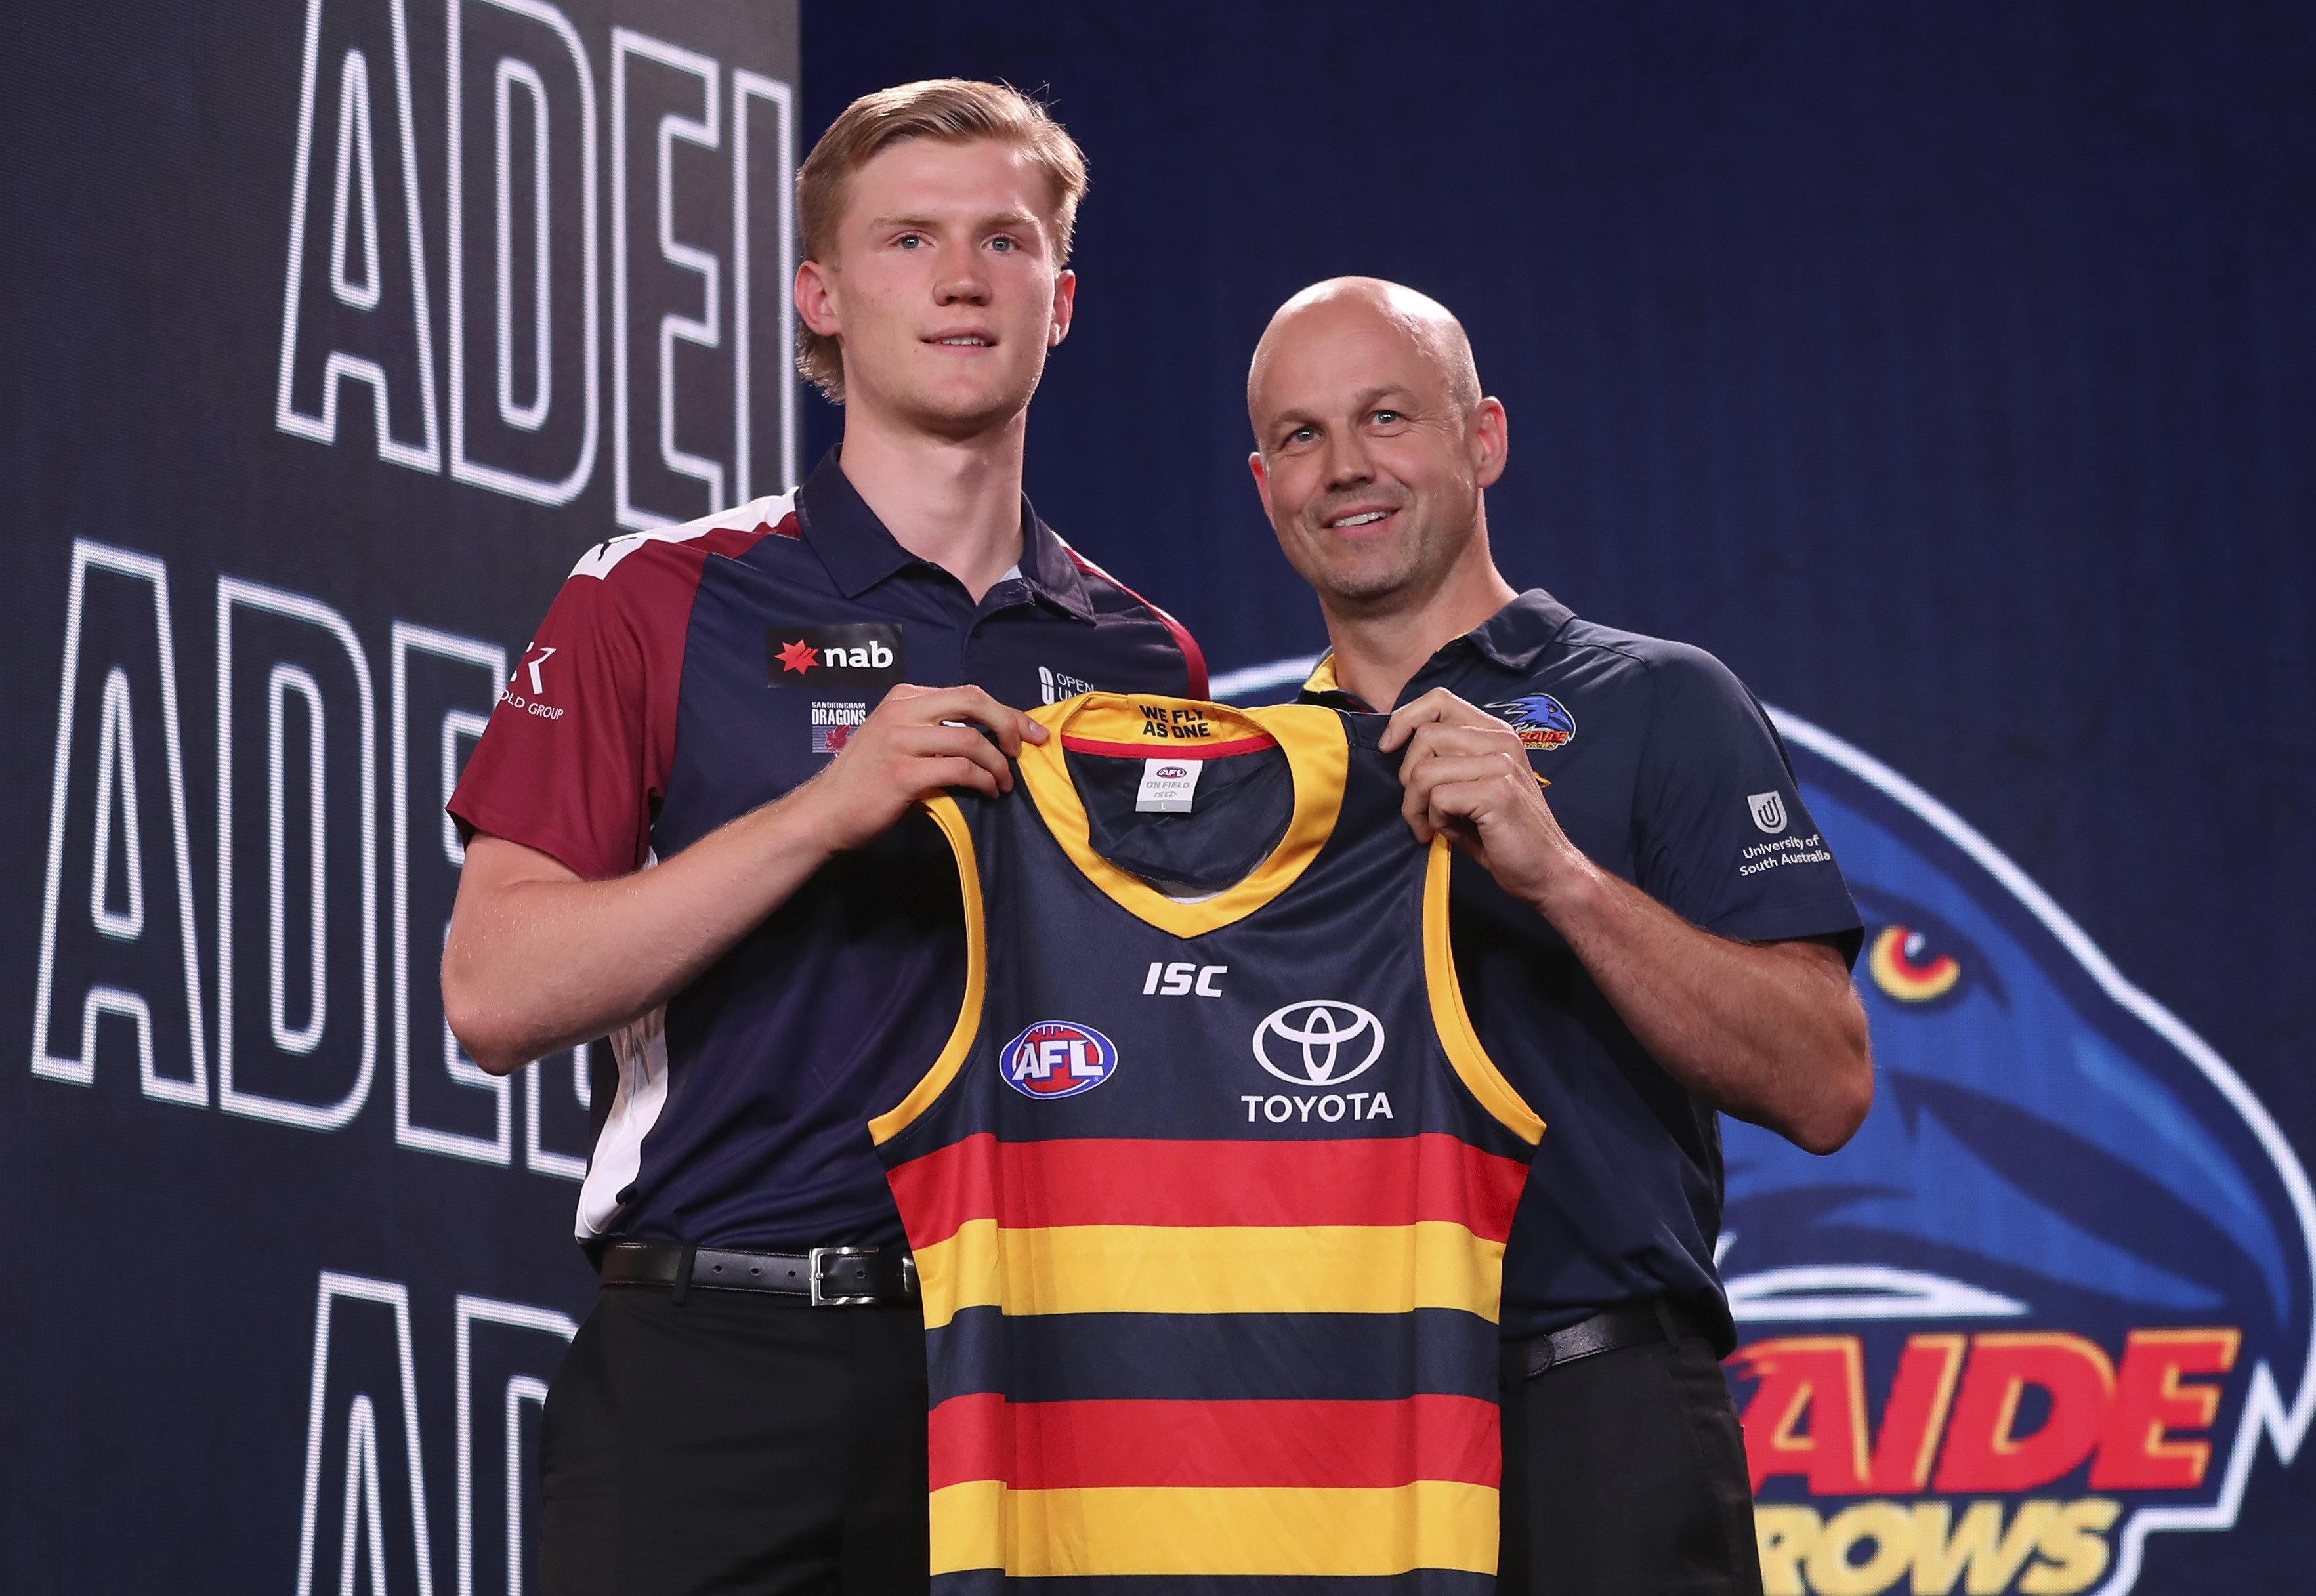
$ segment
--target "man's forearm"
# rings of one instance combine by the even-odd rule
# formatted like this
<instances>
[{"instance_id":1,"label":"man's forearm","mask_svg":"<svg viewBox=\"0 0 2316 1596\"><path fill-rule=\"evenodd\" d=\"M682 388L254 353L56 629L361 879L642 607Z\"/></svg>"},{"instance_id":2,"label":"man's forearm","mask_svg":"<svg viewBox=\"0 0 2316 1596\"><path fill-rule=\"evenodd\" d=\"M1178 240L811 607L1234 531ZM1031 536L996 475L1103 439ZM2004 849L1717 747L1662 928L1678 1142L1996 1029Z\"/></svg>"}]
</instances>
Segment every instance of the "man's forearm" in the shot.
<instances>
[{"instance_id":1,"label":"man's forearm","mask_svg":"<svg viewBox=\"0 0 2316 1596\"><path fill-rule=\"evenodd\" d=\"M896 684L822 772L787 795L729 823L651 869L608 881L586 881L551 856L503 839L479 836L469 845L441 969L445 1012L453 1031L480 1065L497 1074L628 1023L673 996L788 898L828 859L880 835L915 802L951 787L993 795L1011 789L1011 763L1025 741L1044 742L1046 729L975 687L925 688Z\"/></svg>"},{"instance_id":2,"label":"man's forearm","mask_svg":"<svg viewBox=\"0 0 2316 1596\"><path fill-rule=\"evenodd\" d=\"M497 838L477 837L471 845L441 967L446 1015L469 1056L492 1074L506 1074L533 1058L599 1037L645 1014L687 985L794 893L830 854L791 795L731 822L656 868L606 881L585 881L545 855Z\"/></svg>"},{"instance_id":3,"label":"man's forearm","mask_svg":"<svg viewBox=\"0 0 2316 1596\"><path fill-rule=\"evenodd\" d=\"M1636 1038L1679 1083L1724 1112L1777 1131L1811 1152L1831 1152L1848 1140L1871 1104L1873 1084L1866 1021L1839 953L1813 941L1748 945L1691 926L1639 889L1588 862L1587 868L1563 872L1539 905Z\"/></svg>"}]
</instances>

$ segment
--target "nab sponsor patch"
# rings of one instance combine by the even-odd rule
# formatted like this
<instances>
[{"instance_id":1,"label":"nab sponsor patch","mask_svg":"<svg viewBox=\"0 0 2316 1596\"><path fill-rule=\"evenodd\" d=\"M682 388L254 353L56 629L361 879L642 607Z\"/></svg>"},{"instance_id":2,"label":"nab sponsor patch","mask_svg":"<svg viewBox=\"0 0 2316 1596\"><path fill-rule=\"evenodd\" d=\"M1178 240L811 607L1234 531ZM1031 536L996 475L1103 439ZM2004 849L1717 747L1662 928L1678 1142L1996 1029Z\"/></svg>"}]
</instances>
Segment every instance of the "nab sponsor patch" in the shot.
<instances>
[{"instance_id":1,"label":"nab sponsor patch","mask_svg":"<svg viewBox=\"0 0 2316 1596\"><path fill-rule=\"evenodd\" d=\"M856 624L775 629L766 631L768 684L772 687L806 687L817 690L882 691L904 681L903 628L897 623Z\"/></svg>"},{"instance_id":2,"label":"nab sponsor patch","mask_svg":"<svg viewBox=\"0 0 2316 1596\"><path fill-rule=\"evenodd\" d=\"M1488 711L1505 720L1519 736L1523 745L1530 750L1554 751L1572 742L1576 729L1572 716L1553 695L1533 694L1487 705Z\"/></svg>"},{"instance_id":3,"label":"nab sponsor patch","mask_svg":"<svg viewBox=\"0 0 2316 1596\"><path fill-rule=\"evenodd\" d=\"M1110 1077L1117 1068L1118 1052L1109 1039L1092 1029L1065 1021L1043 1021L1027 1028L1004 1048L1000 1056L1001 1069L1008 1084L1027 1096L1043 1099L1067 1097L1091 1090Z\"/></svg>"},{"instance_id":4,"label":"nab sponsor patch","mask_svg":"<svg viewBox=\"0 0 2316 1596\"><path fill-rule=\"evenodd\" d=\"M1727 1197L1718 1256L1741 1343L1729 1368L1742 1417L1766 1591L1788 1596L1966 1592L1986 1596L2119 1595L2137 1585L2150 1534L2229 1530L2248 1491L2277 1500L2316 1416L2316 1208L2300 1159L2227 1063L2148 994L2127 985L2074 924L1983 838L1901 775L1814 727L1781 717L1801 801L1839 854L1868 930L1855 983L1871 1020L1878 1087L1870 1114L1848 1146L1819 1158L1755 1126L1724 1123ZM1764 792L1747 800L1763 840L1750 869L1820 851L1818 838L1789 835L1793 798ZM2175 1550L2163 1592L2219 1587L2178 1583Z\"/></svg>"}]
</instances>

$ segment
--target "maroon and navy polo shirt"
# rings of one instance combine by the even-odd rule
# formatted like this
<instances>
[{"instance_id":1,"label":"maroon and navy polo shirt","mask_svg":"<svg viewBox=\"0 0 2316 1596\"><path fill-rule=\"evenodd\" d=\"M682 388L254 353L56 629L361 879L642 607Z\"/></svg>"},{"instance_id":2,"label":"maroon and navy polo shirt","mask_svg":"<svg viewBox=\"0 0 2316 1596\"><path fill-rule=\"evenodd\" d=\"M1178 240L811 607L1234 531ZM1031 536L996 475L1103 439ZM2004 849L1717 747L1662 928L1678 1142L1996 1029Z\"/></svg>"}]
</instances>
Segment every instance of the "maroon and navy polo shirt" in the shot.
<instances>
[{"instance_id":1,"label":"maroon and navy polo shirt","mask_svg":"<svg viewBox=\"0 0 2316 1596\"><path fill-rule=\"evenodd\" d=\"M590 880L619 877L663 859L815 775L894 684L977 685L1011 706L1047 704L1087 690L1205 697L1205 662L1184 628L1071 549L1023 504L1021 562L976 604L953 575L904 551L853 489L833 450L803 487L675 528L613 537L582 557L506 685L448 807L461 826L546 851ZM966 951L956 872L946 843L929 817L915 812L868 845L836 858L667 1005L615 1036L617 1088L596 1092L600 1126L579 1207L577 1234L781 1250L831 1244L901 1245L901 1224L863 1122L898 1101L940 1053L962 1001Z\"/></svg>"},{"instance_id":2,"label":"maroon and navy polo shirt","mask_svg":"<svg viewBox=\"0 0 2316 1596\"><path fill-rule=\"evenodd\" d=\"M1863 932L1842 873L1807 813L1780 738L1753 694L1718 660L1701 649L1584 621L1543 590L1533 588L1438 652L1403 689L1402 704L1439 686L1502 718L1520 736L1562 829L1588 857L1708 932L1751 942L1831 937L1854 959ZM1558 1330L1608 1307L1666 1295L1685 1302L1710 1325L1724 1355L1735 1340L1715 1259L1724 1181L1717 1113L1668 1074L1633 1035L1551 923L1459 852L1452 876L1451 929L1458 978L1480 1041L1521 1096L1551 1128L1550 1156L1536 1160L1505 1255L1501 1326L1508 1340ZM1302 693L1305 701L1364 709L1323 664Z\"/></svg>"}]
</instances>

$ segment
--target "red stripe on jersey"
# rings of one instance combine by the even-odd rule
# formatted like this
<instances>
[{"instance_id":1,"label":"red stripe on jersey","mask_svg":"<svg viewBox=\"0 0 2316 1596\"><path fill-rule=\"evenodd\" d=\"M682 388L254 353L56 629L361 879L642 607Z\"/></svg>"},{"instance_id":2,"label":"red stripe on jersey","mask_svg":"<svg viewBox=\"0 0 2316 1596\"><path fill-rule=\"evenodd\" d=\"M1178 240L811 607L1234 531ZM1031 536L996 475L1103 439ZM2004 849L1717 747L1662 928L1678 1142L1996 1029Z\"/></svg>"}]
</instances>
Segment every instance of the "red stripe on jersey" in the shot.
<instances>
[{"instance_id":1,"label":"red stripe on jersey","mask_svg":"<svg viewBox=\"0 0 2316 1596\"><path fill-rule=\"evenodd\" d=\"M930 1488L995 1478L1018 1490L1171 1486L1388 1489L1424 1479L1497 1487L1501 1472L1500 1409L1492 1403L1451 1395L1421 1395L1400 1401L1121 1400L1010 1404L998 1393L975 1393L950 1398L930 1414Z\"/></svg>"},{"instance_id":2,"label":"red stripe on jersey","mask_svg":"<svg viewBox=\"0 0 2316 1596\"><path fill-rule=\"evenodd\" d=\"M1102 578L1151 611L1170 630L1185 659L1189 678L1187 698L1204 700L1208 693L1208 671L1200 648L1189 630L1171 615L1120 581L1064 541L1064 551L1080 570Z\"/></svg>"},{"instance_id":3,"label":"red stripe on jersey","mask_svg":"<svg viewBox=\"0 0 2316 1596\"><path fill-rule=\"evenodd\" d=\"M1004 1229L1100 1225L1191 1226L1403 1226L1430 1219L1464 1225L1486 1240L1504 1241L1528 1172L1527 1165L1436 1132L1399 1138L1277 1141L1082 1139L1002 1143L985 1131L895 1167L887 1175L914 1247L946 1240L968 1220L994 1217Z\"/></svg>"},{"instance_id":4,"label":"red stripe on jersey","mask_svg":"<svg viewBox=\"0 0 2316 1596\"><path fill-rule=\"evenodd\" d=\"M1064 750L1106 756L1197 761L1250 753L1278 747L1275 737L1266 735L1216 743L1171 744L1145 744L1116 743L1067 736L1063 738Z\"/></svg>"}]
</instances>

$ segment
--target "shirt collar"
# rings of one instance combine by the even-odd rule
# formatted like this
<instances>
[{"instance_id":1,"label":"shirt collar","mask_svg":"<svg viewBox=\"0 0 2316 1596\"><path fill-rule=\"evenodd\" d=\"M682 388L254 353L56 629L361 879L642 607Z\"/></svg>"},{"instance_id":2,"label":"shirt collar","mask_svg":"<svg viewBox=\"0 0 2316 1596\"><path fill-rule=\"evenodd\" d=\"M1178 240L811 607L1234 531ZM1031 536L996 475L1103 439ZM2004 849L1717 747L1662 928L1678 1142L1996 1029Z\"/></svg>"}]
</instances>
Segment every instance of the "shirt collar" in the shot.
<instances>
[{"instance_id":1,"label":"shirt collar","mask_svg":"<svg viewBox=\"0 0 2316 1596\"><path fill-rule=\"evenodd\" d=\"M1522 593L1462 638L1493 663L1510 672L1525 672L1532 668L1537 658L1575 618L1574 612L1542 588L1531 588Z\"/></svg>"},{"instance_id":2,"label":"shirt collar","mask_svg":"<svg viewBox=\"0 0 2316 1596\"><path fill-rule=\"evenodd\" d=\"M1574 612L1539 587L1520 593L1479 626L1443 645L1418 673L1415 682L1439 670L1458 646L1468 646L1499 667L1513 673L1526 673L1574 618ZM1321 658L1301 690L1301 702L1341 701L1341 707L1367 708L1337 682L1331 651Z\"/></svg>"},{"instance_id":3,"label":"shirt collar","mask_svg":"<svg viewBox=\"0 0 2316 1596\"><path fill-rule=\"evenodd\" d=\"M841 446L831 448L798 493L797 501L801 536L823 563L841 593L851 600L912 565L931 566L901 546L845 476L840 466ZM1025 495L1021 503L1023 548L1015 571L1031 593L1082 620L1092 620L1093 614L1082 575L1064 541L1038 518Z\"/></svg>"}]
</instances>

